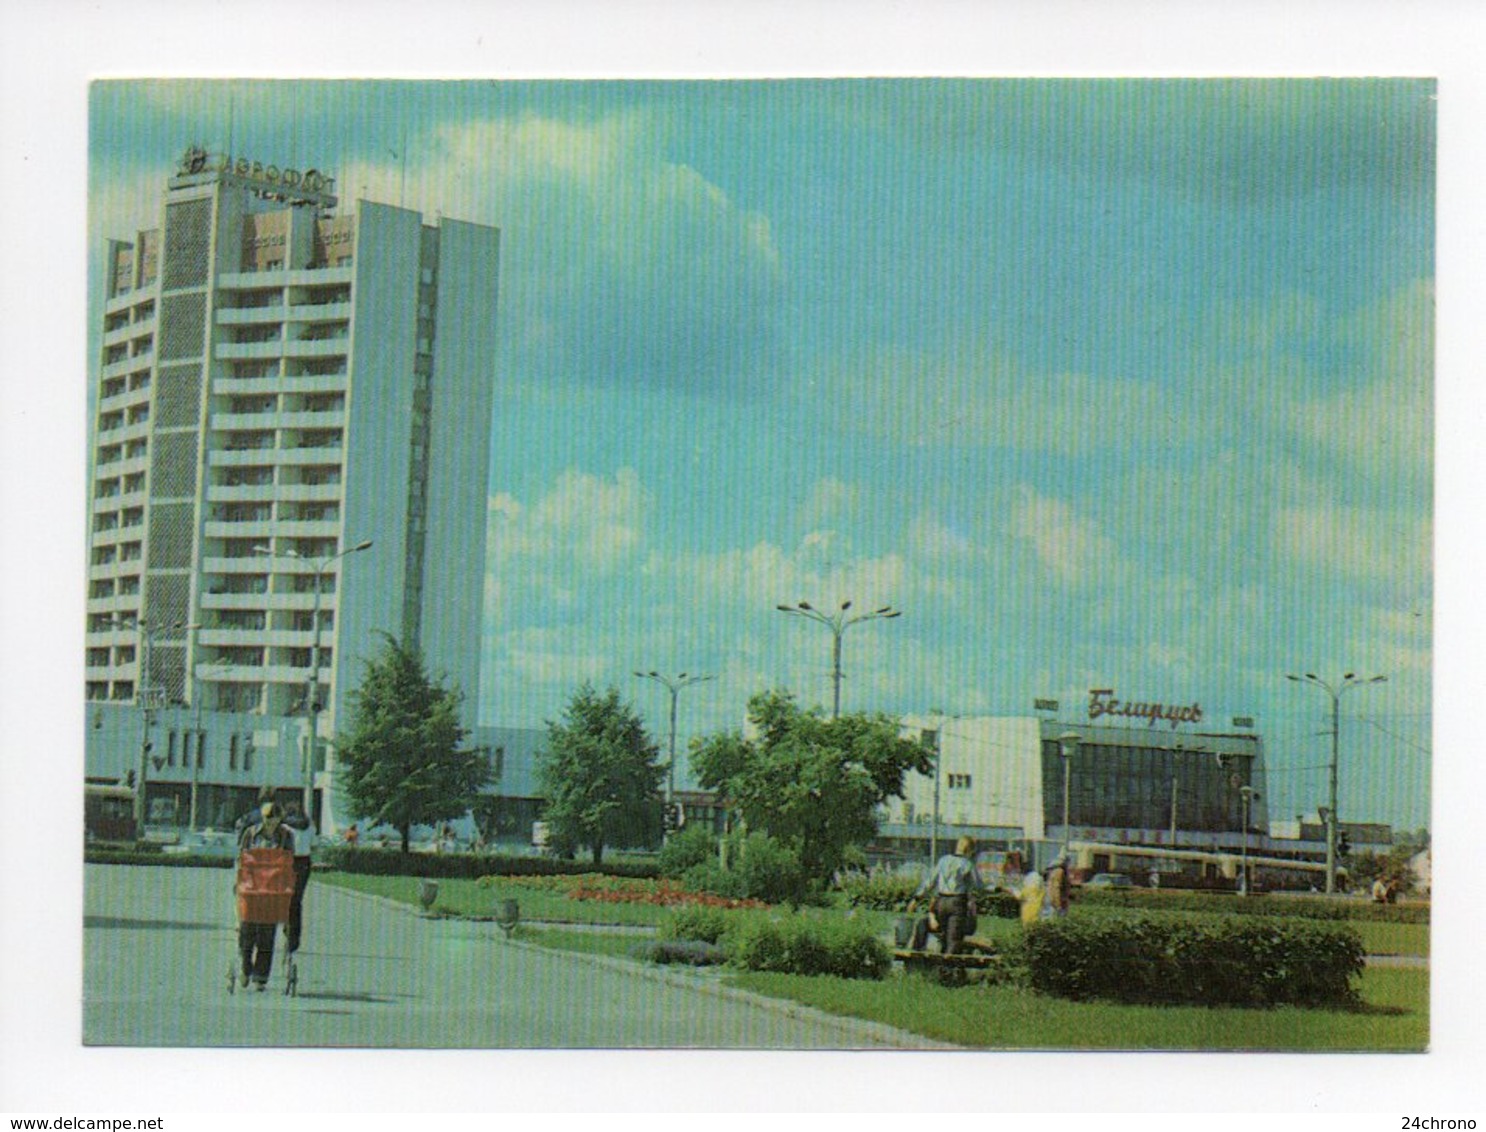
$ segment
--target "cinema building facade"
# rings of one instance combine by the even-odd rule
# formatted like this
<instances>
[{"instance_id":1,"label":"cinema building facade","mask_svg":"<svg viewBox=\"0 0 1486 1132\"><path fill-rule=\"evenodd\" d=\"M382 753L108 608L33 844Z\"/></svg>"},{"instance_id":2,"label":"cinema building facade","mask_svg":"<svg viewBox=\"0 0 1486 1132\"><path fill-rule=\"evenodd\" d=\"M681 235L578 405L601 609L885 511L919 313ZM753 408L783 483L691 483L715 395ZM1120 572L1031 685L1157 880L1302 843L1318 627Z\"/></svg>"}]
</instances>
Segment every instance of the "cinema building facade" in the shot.
<instances>
[{"instance_id":1,"label":"cinema building facade","mask_svg":"<svg viewBox=\"0 0 1486 1132\"><path fill-rule=\"evenodd\" d=\"M1196 704L1177 706L1123 700L1114 689L1093 689L1078 715L1059 711L1056 701L1037 701L1038 714L1022 717L904 716L904 733L932 747L938 754L936 773L911 776L902 799L889 800L872 854L882 861L922 861L967 834L984 850L1015 851L1023 861L1042 868L1067 847L1078 875L1122 871L1142 881L1186 886L1221 887L1234 885L1243 861L1277 875L1298 866L1288 883L1302 883L1325 844L1270 839L1263 741L1245 717L1217 719Z\"/></svg>"}]
</instances>

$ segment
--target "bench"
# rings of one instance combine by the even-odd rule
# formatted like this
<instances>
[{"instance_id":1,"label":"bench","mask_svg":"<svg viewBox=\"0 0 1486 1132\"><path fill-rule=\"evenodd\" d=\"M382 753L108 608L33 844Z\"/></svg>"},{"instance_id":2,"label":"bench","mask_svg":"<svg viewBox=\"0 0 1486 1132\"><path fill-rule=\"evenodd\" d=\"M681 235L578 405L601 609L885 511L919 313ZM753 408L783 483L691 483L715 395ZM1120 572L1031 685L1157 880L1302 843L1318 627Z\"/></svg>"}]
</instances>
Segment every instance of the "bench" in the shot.
<instances>
[{"instance_id":1,"label":"bench","mask_svg":"<svg viewBox=\"0 0 1486 1132\"><path fill-rule=\"evenodd\" d=\"M985 942L969 937L961 942L968 949L952 955L942 954L936 951L895 948L892 953L894 960L902 964L905 973L931 975L943 982L961 983L969 971L995 968L1001 959L992 946Z\"/></svg>"}]
</instances>

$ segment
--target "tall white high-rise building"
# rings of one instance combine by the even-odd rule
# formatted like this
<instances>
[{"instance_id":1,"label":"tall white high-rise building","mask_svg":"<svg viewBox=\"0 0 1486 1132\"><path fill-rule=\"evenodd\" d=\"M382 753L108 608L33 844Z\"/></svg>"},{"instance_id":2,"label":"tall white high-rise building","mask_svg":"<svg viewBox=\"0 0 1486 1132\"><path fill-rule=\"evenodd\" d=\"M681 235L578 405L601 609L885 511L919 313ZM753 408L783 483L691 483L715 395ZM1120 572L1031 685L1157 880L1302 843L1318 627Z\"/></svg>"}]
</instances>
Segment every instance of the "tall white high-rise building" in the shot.
<instances>
[{"instance_id":1,"label":"tall white high-rise building","mask_svg":"<svg viewBox=\"0 0 1486 1132\"><path fill-rule=\"evenodd\" d=\"M367 201L341 214L331 176L191 148L170 179L151 227L108 246L90 476L86 679L88 700L190 705L207 711L307 717L306 692L316 686L319 736L332 736L366 660L387 632L419 645L431 670L464 690L467 727L476 724L498 277L499 230Z\"/></svg>"}]
</instances>

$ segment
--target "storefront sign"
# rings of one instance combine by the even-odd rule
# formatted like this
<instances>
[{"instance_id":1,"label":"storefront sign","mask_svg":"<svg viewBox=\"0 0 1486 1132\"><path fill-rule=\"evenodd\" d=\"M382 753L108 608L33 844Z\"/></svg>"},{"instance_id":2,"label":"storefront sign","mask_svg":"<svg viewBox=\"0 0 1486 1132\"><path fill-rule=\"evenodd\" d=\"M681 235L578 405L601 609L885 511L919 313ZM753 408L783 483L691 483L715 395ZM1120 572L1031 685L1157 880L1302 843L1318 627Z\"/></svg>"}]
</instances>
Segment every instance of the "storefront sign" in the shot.
<instances>
[{"instance_id":1,"label":"storefront sign","mask_svg":"<svg viewBox=\"0 0 1486 1132\"><path fill-rule=\"evenodd\" d=\"M303 171L291 168L285 168L224 154L213 159L202 149L193 146L181 158L181 172L185 174L201 173L210 170L219 174L230 174L272 186L310 193L330 193L334 191L335 179L314 169Z\"/></svg>"},{"instance_id":2,"label":"storefront sign","mask_svg":"<svg viewBox=\"0 0 1486 1132\"><path fill-rule=\"evenodd\" d=\"M1195 703L1188 706L1168 705L1157 703L1122 701L1114 697L1114 689L1091 689L1087 716L1092 720L1105 716L1130 717L1147 720L1147 727L1153 727L1158 720L1168 722L1173 730L1181 723L1201 723L1203 715L1200 705Z\"/></svg>"}]
</instances>

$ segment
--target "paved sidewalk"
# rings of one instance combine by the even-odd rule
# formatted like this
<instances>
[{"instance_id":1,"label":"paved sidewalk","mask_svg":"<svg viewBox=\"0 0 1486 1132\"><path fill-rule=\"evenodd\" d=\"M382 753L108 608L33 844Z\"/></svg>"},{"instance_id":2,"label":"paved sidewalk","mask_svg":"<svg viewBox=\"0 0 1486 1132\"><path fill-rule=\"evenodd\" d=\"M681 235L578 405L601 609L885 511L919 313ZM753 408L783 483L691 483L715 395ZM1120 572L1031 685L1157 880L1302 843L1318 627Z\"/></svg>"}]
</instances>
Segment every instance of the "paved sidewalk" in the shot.
<instances>
[{"instance_id":1,"label":"paved sidewalk","mask_svg":"<svg viewBox=\"0 0 1486 1132\"><path fill-rule=\"evenodd\" d=\"M615 959L556 952L505 938L494 923L424 918L414 909L313 882L307 894L298 997L283 996L283 956L277 954L273 985L267 993L227 992L227 972L236 962L235 910L230 870L88 865L85 874L83 1042L88 1045L436 1048L944 1049L928 1039L872 1023L847 1019L721 986L714 975L643 967Z\"/></svg>"}]
</instances>

